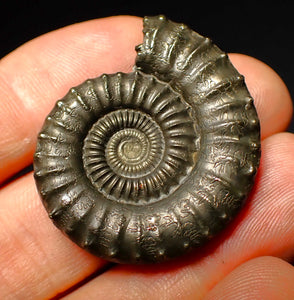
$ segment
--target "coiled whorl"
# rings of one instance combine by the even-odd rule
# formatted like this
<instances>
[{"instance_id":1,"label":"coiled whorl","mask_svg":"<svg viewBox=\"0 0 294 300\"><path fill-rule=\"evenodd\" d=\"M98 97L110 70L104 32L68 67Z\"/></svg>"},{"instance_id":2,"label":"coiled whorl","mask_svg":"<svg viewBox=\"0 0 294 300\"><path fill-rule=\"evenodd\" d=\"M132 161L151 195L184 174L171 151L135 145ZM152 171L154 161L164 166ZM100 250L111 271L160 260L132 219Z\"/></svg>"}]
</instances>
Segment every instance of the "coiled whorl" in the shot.
<instances>
[{"instance_id":1,"label":"coiled whorl","mask_svg":"<svg viewBox=\"0 0 294 300\"><path fill-rule=\"evenodd\" d=\"M134 71L128 74L118 73L87 80L79 86L72 88L64 98L58 101L48 116L39 135L34 161L36 183L44 205L55 224L76 243L90 252L105 259L122 263L150 263L168 260L201 245L221 230L239 211L252 187L260 156L259 123L252 99L241 76L232 65L227 56L207 38L201 36L184 25L175 23L162 16L144 18L144 42L136 47L137 55Z\"/></svg>"}]
</instances>

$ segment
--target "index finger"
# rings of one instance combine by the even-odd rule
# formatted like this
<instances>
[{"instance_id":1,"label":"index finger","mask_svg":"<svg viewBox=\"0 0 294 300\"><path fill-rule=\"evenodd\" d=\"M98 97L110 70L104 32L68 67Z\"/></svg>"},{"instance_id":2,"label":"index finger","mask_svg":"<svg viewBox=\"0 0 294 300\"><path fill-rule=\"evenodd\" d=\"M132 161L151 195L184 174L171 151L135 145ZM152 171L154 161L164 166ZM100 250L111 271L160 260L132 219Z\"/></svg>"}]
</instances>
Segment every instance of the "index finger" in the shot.
<instances>
[{"instance_id":1,"label":"index finger","mask_svg":"<svg viewBox=\"0 0 294 300\"><path fill-rule=\"evenodd\" d=\"M5 57L0 62L0 102L1 106L0 115L0 182L31 163L35 146L37 134L40 129L45 118L57 100L64 96L71 87L79 84L89 78L98 76L102 73L113 73L118 71L129 72L134 64L135 54L134 46L142 40L141 25L141 20L136 17L119 16L90 21L66 27L39 37L27 43Z\"/></svg>"},{"instance_id":2,"label":"index finger","mask_svg":"<svg viewBox=\"0 0 294 300\"><path fill-rule=\"evenodd\" d=\"M26 44L0 61L0 97L1 105L0 118L1 122L0 135L0 182L7 178L32 162L33 153L37 134L45 118L57 100L64 96L71 86L75 86L89 78L98 76L102 73L129 72L134 63L135 53L134 47L142 41L142 23L139 18L122 16L90 21L70 26L42 36ZM245 76L248 87L254 99L261 122L262 138L285 129L290 119L291 113L291 101L285 86L274 71L267 72L267 66L254 59L239 55L231 55L232 60L239 72ZM264 74L268 74L265 79Z\"/></svg>"}]
</instances>

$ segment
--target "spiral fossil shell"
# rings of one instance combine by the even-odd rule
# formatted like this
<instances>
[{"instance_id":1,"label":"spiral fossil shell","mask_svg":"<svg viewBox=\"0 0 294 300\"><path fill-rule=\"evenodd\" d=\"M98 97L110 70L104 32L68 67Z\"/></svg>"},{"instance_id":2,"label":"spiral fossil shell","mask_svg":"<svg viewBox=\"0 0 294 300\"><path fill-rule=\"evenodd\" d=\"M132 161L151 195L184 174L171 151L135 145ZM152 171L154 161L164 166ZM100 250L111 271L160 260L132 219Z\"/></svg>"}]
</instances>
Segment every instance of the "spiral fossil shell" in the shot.
<instances>
[{"instance_id":1,"label":"spiral fossil shell","mask_svg":"<svg viewBox=\"0 0 294 300\"><path fill-rule=\"evenodd\" d=\"M144 18L144 42L136 47L137 55L134 71L128 74L118 73L91 79L74 88L62 99L58 101L48 116L39 135L34 160L35 180L44 205L56 226L81 247L96 255L109 260L122 263L150 263L164 261L180 255L201 245L219 232L239 211L252 187L260 156L259 123L252 99L245 85L243 76L238 73L224 53L208 39L198 34L182 24L175 23L162 16Z\"/></svg>"}]
</instances>

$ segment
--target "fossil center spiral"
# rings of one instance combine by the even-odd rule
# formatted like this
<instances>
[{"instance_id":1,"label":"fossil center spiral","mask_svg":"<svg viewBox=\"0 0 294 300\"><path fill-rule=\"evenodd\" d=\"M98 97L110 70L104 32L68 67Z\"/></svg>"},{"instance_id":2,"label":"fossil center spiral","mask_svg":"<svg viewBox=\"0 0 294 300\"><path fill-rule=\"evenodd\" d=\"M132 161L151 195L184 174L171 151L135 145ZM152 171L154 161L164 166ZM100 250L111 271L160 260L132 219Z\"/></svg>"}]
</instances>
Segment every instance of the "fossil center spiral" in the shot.
<instances>
[{"instance_id":1,"label":"fossil center spiral","mask_svg":"<svg viewBox=\"0 0 294 300\"><path fill-rule=\"evenodd\" d=\"M143 160L146 156L149 151L149 143L147 138L140 132L133 129L127 129L117 133L114 139L114 141L118 137L120 141L118 145L118 149L117 154L122 160L128 164L135 164ZM121 139L121 136L125 136L126 134L126 139ZM113 141L111 141L113 146Z\"/></svg>"},{"instance_id":2,"label":"fossil center spiral","mask_svg":"<svg viewBox=\"0 0 294 300\"><path fill-rule=\"evenodd\" d=\"M127 114L129 118L131 114L136 120L136 124L127 124L131 127L124 128L113 134L110 138L106 146L105 153L106 160L111 169L119 176L123 176L129 178L135 178L139 176L145 176L153 171L158 165L162 159L164 147L164 139L161 131L158 125L154 122L150 116L142 112L136 111L132 111ZM119 112L110 113L110 117L118 117Z\"/></svg>"},{"instance_id":3,"label":"fossil center spiral","mask_svg":"<svg viewBox=\"0 0 294 300\"><path fill-rule=\"evenodd\" d=\"M84 141L83 154L83 162L85 171L88 178L96 189L108 198L121 201L125 201L133 203L139 203L143 199L149 201L152 199L159 199L163 194L167 194L176 183L185 173L189 163L187 151L184 147L186 140L186 134L183 128L178 132L174 133L174 126L171 131L164 129L167 125L166 122L162 123L151 115L138 109L125 109L121 108L108 113L100 118L92 127ZM176 138L171 138L170 134L175 134ZM191 135L190 143L194 143ZM168 124L173 124L170 120ZM180 141L183 146L179 145Z\"/></svg>"}]
</instances>

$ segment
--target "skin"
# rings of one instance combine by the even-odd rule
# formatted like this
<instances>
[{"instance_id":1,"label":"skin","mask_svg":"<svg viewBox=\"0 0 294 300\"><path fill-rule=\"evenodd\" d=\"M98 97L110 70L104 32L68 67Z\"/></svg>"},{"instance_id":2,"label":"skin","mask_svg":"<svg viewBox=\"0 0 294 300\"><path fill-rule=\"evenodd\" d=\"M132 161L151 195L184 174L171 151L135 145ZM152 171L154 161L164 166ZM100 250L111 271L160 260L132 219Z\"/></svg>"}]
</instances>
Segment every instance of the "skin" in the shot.
<instances>
[{"instance_id":1,"label":"skin","mask_svg":"<svg viewBox=\"0 0 294 300\"><path fill-rule=\"evenodd\" d=\"M292 103L286 87L277 74L269 67L256 59L238 54L230 54L231 60L240 73L245 76L248 88L254 99L261 123L262 147L261 163L254 188L243 210L227 229L205 246L191 254L166 264L145 266L134 266L110 264L85 252L63 235L50 221L37 193L32 172L18 179L7 181L11 176L32 163L37 134L44 120L56 101L64 96L70 87L80 84L85 79L119 71L130 72L136 55L133 47L142 42L142 20L134 17L113 17L72 25L36 38L17 49L0 61L0 179L2 183L0 194L0 299L7 299L103 299L294 299L294 268L290 263L294 255L294 208L293 204L294 190L294 135L284 132L292 115Z\"/></svg>"}]
</instances>

